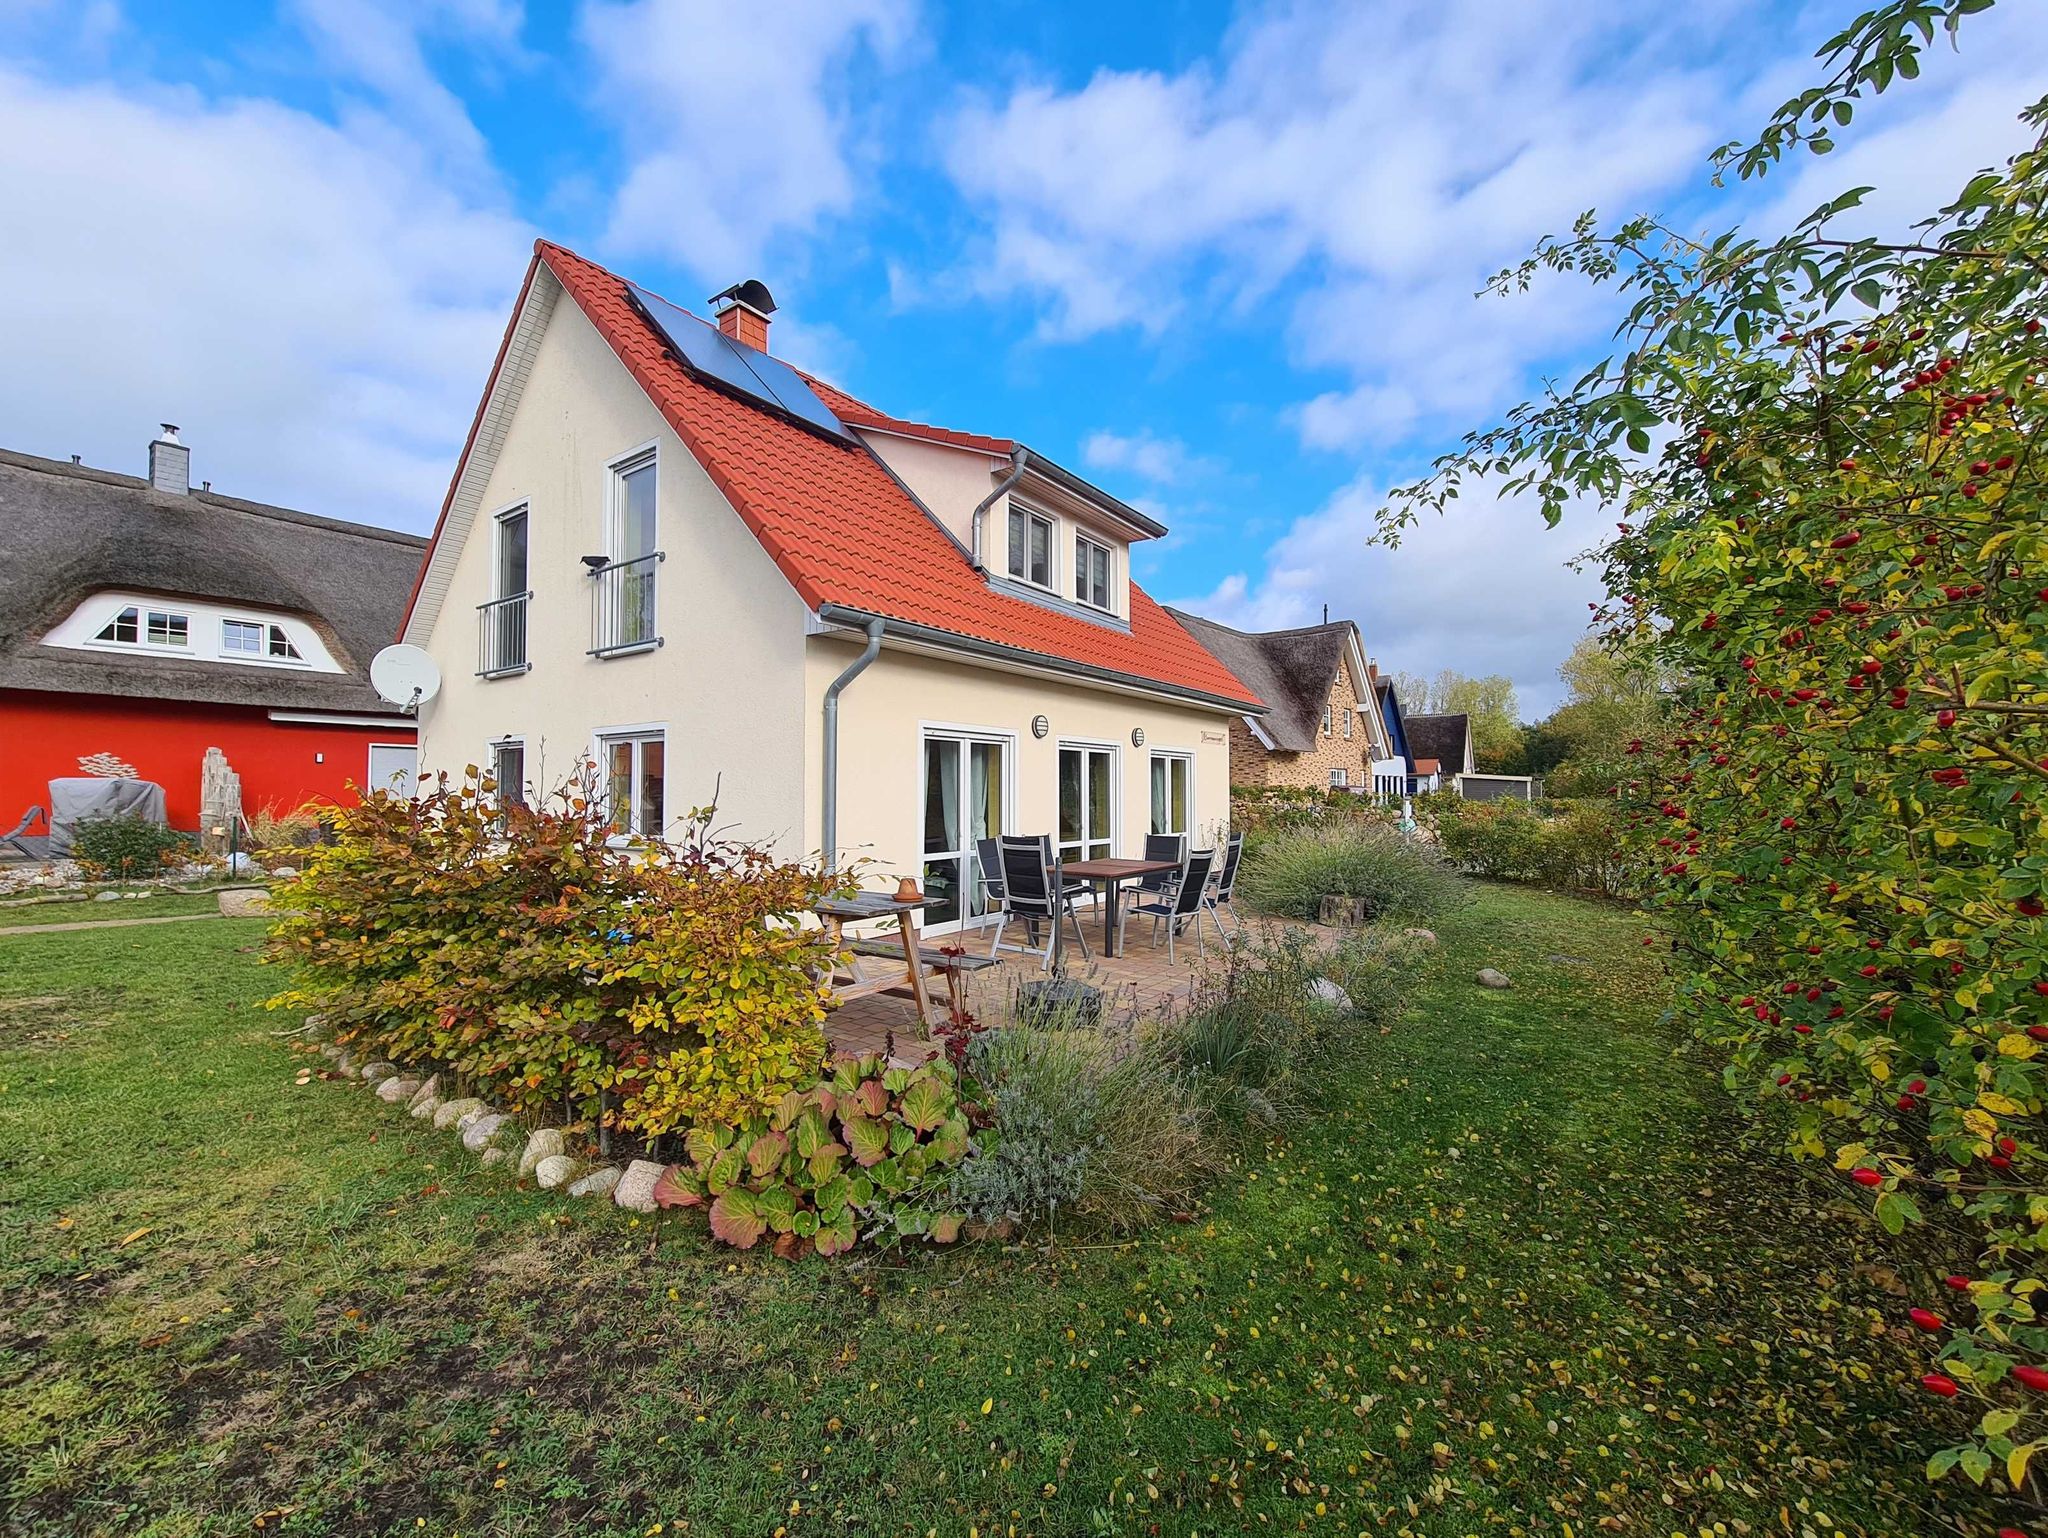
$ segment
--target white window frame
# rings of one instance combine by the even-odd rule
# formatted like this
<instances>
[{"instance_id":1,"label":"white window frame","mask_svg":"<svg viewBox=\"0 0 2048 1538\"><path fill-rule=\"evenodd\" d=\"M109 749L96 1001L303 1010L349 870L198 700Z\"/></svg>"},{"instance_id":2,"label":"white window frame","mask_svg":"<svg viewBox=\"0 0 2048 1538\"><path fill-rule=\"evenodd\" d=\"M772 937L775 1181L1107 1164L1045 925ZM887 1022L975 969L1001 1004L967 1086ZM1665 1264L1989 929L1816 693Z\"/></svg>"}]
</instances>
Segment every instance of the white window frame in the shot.
<instances>
[{"instance_id":1,"label":"white window frame","mask_svg":"<svg viewBox=\"0 0 2048 1538\"><path fill-rule=\"evenodd\" d=\"M1351 707L1345 707L1342 712L1342 735L1344 740L1349 741L1353 739L1353 722L1354 712Z\"/></svg>"},{"instance_id":2,"label":"white window frame","mask_svg":"<svg viewBox=\"0 0 2048 1538\"><path fill-rule=\"evenodd\" d=\"M658 439L631 448L607 462L607 483L605 549L609 559L615 561L626 558L622 550L625 506L625 476L644 466L654 467L656 480L656 521L654 550L642 554L651 554L659 550L659 501L662 478Z\"/></svg>"},{"instance_id":3,"label":"white window frame","mask_svg":"<svg viewBox=\"0 0 2048 1538\"><path fill-rule=\"evenodd\" d=\"M1017 831L1017 797L1019 758L1019 734L1010 729L940 721L920 721L918 725L918 768L915 809L920 879L927 856L923 849L924 812L929 789L925 746L933 738L958 744L983 743L1003 748L1002 796L1004 817L997 836L1013 834ZM925 934L944 934L993 923L997 916L993 912L977 916L964 915L959 921L919 925Z\"/></svg>"},{"instance_id":4,"label":"white window frame","mask_svg":"<svg viewBox=\"0 0 2048 1538\"><path fill-rule=\"evenodd\" d=\"M1179 833L1189 838L1191 848L1196 826L1196 754L1192 749L1169 747L1150 749L1147 764L1147 833L1151 832L1151 808L1149 804L1152 789L1151 774L1151 761L1163 759L1185 764L1187 791L1186 797L1188 824L1186 828L1164 830L1169 833ZM1169 770L1169 809L1170 805L1170 774Z\"/></svg>"},{"instance_id":5,"label":"white window frame","mask_svg":"<svg viewBox=\"0 0 2048 1538\"><path fill-rule=\"evenodd\" d=\"M1350 789L1349 768L1341 767L1329 769L1329 789Z\"/></svg>"},{"instance_id":6,"label":"white window frame","mask_svg":"<svg viewBox=\"0 0 2048 1538\"><path fill-rule=\"evenodd\" d=\"M1118 849L1124 845L1122 744L1116 741L1061 737L1057 742L1054 762L1053 845L1057 857L1064 860L1063 845L1058 829L1058 786L1059 754L1070 749L1086 752L1107 751L1111 757L1110 786L1110 811L1107 858L1116 858ZM1086 846L1096 841L1087 836L1086 794L1087 780L1085 773L1082 780L1084 800L1082 825L1084 835L1079 841L1085 851Z\"/></svg>"},{"instance_id":7,"label":"white window frame","mask_svg":"<svg viewBox=\"0 0 2048 1538\"><path fill-rule=\"evenodd\" d=\"M1334 725L1334 707L1327 703L1322 718L1322 735L1327 738L1333 735Z\"/></svg>"},{"instance_id":8,"label":"white window frame","mask_svg":"<svg viewBox=\"0 0 2048 1538\"><path fill-rule=\"evenodd\" d=\"M393 789L389 786L376 783L374 767L376 753L380 750L395 750L410 751L413 755L412 783L407 794L417 798L421 789L422 781L419 765L417 740L401 742L371 742L365 745L364 775L366 787L373 792L380 789Z\"/></svg>"},{"instance_id":9,"label":"white window frame","mask_svg":"<svg viewBox=\"0 0 2048 1538\"><path fill-rule=\"evenodd\" d=\"M499 785L495 794L499 805L504 805L504 787L502 778L499 773L499 754L506 749L517 748L521 756L521 770L518 797L521 804L526 804L525 789L527 739L521 734L506 734L492 739L487 743L491 778Z\"/></svg>"},{"instance_id":10,"label":"white window frame","mask_svg":"<svg viewBox=\"0 0 2048 1538\"><path fill-rule=\"evenodd\" d=\"M532 561L530 501L522 500L497 511L492 516L491 581L491 599L496 600L518 595L501 591L505 529L508 522L515 517L526 519L527 545L527 580L522 592L531 592Z\"/></svg>"},{"instance_id":11,"label":"white window frame","mask_svg":"<svg viewBox=\"0 0 2048 1538\"><path fill-rule=\"evenodd\" d=\"M192 617L190 611L167 607L154 607L146 602L124 602L104 618L83 644L98 648L123 651L143 651L172 656L194 656ZM186 640L182 643L158 642L149 639L150 622L153 617L184 621ZM130 641L101 639L101 632L115 624L130 608L136 611L136 640Z\"/></svg>"},{"instance_id":12,"label":"white window frame","mask_svg":"<svg viewBox=\"0 0 2048 1538\"><path fill-rule=\"evenodd\" d=\"M1074 601L1086 607L1107 613L1116 612L1117 561L1115 544L1077 526L1074 531L1076 578L1077 587L1087 580L1087 565L1084 561L1081 546L1100 551L1104 558L1103 597L1101 603L1076 591Z\"/></svg>"},{"instance_id":13,"label":"white window frame","mask_svg":"<svg viewBox=\"0 0 2048 1538\"><path fill-rule=\"evenodd\" d=\"M664 747L662 810L663 826L650 833L630 828L624 831L613 827L607 841L615 845L661 839L670 818L671 800L668 790L667 738L670 729L665 721L602 728L593 734L591 756L597 763L606 800L605 812L609 823L613 810L610 804L609 748L619 742L632 742L635 746L631 779L633 801L629 810L629 823L638 820L637 792L643 756L640 748L648 741L659 739Z\"/></svg>"},{"instance_id":14,"label":"white window frame","mask_svg":"<svg viewBox=\"0 0 2048 1538\"><path fill-rule=\"evenodd\" d=\"M1058 596L1060 592L1061 564L1059 557L1064 525L1059 517L1020 502L1010 505L1005 521L1007 550L1005 567L1010 580ZM1041 583L1029 575L1030 524L1035 520L1048 525L1047 554L1047 580ZM1021 547L1010 535L1009 516L1020 516L1024 521L1024 538Z\"/></svg>"}]
</instances>

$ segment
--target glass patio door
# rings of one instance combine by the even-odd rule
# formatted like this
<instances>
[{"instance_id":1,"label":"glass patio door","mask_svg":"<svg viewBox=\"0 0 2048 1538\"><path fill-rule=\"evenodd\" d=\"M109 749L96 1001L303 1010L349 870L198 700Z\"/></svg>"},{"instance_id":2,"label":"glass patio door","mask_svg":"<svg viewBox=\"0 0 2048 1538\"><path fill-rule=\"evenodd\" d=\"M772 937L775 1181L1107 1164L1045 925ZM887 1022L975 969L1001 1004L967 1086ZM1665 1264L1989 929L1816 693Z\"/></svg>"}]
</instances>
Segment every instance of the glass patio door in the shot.
<instances>
[{"instance_id":1,"label":"glass patio door","mask_svg":"<svg viewBox=\"0 0 2048 1538\"><path fill-rule=\"evenodd\" d=\"M1107 747L1061 746L1058 761L1058 847L1062 862L1111 857L1115 854L1115 750Z\"/></svg>"},{"instance_id":2,"label":"glass patio door","mask_svg":"<svg viewBox=\"0 0 2048 1538\"><path fill-rule=\"evenodd\" d=\"M929 732L923 741L923 821L924 887L932 902L922 916L927 931L971 924L987 911L976 841L1001 835L1006 826L1006 740Z\"/></svg>"}]
</instances>

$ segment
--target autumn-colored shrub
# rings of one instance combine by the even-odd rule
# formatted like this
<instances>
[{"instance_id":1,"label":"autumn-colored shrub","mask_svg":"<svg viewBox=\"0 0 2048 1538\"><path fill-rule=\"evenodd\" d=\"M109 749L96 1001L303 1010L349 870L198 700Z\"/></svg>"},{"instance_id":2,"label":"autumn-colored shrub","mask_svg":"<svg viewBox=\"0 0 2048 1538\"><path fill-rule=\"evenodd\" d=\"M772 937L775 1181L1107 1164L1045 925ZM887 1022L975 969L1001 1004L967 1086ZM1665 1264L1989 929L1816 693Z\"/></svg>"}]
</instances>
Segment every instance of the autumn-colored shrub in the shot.
<instances>
[{"instance_id":1,"label":"autumn-colored shrub","mask_svg":"<svg viewBox=\"0 0 2048 1538\"><path fill-rule=\"evenodd\" d=\"M190 836L138 816L80 818L73 830L73 857L90 878L134 879L158 875L176 861L192 859L198 851Z\"/></svg>"},{"instance_id":2,"label":"autumn-colored shrub","mask_svg":"<svg viewBox=\"0 0 2048 1538\"><path fill-rule=\"evenodd\" d=\"M378 794L333 812L334 842L311 852L299 879L278 892L269 958L295 968L294 984L273 1003L320 1010L345 1034L391 1062L448 1074L511 1109L589 1115L650 1136L709 1119L736 1123L815 1081L823 1055L821 970L830 950L822 931L796 922L837 884L814 869L712 834L709 809L692 814L676 842L619 846L584 785L573 784L537 805L498 805L491 782L473 771L417 800Z\"/></svg>"},{"instance_id":3,"label":"autumn-colored shrub","mask_svg":"<svg viewBox=\"0 0 2048 1538\"><path fill-rule=\"evenodd\" d=\"M713 1237L738 1248L750 1248L766 1236L782 1257L841 1254L863 1238L885 1245L913 1236L948 1244L959 1236L963 1215L946 1207L949 1173L969 1154L970 1132L953 1067L942 1059L914 1068L891 1067L879 1056L842 1060L825 1080L804 1091L785 1091L768 1114L733 1122L700 1122L685 1135L686 1162L668 1166L654 1189L655 1201L665 1207L707 1207Z\"/></svg>"},{"instance_id":4,"label":"autumn-colored shrub","mask_svg":"<svg viewBox=\"0 0 2048 1538\"><path fill-rule=\"evenodd\" d=\"M1921 1222L1978 1254L1947 1286L1908 1249L1899 1263L1917 1279L1895 1322L1928 1342L1927 1404L1950 1444L1928 1467L2005 1487L2039 1512L2032 1458L2048 1444L2048 1126L2048 494L2041 440L2048 399L2048 98L2023 112L2035 142L1900 239L1838 232L1867 189L1850 189L1777 239L1706 238L1640 218L1603 233L1590 220L1497 281L1505 292L1548 269L1615 283L1632 296L1620 354L1470 440L1389 513L1388 531L1477 478L1535 496L1553 520L1571 497L1612 503L1618 528L1599 553L1609 597L1597 620L1614 645L1646 651L1677 689L1670 739L1637 743L1621 804L1657 873L1650 901L1669 937L1679 1008L1794 1157L1820 1162L1894 1234ZM1892 0L1859 18L1829 47L1827 83L1785 104L1757 144L1724 152L1722 164L1750 176L1801 142L1824 151L1867 96L1912 76L1938 16L1957 26L1989 0Z\"/></svg>"}]
</instances>

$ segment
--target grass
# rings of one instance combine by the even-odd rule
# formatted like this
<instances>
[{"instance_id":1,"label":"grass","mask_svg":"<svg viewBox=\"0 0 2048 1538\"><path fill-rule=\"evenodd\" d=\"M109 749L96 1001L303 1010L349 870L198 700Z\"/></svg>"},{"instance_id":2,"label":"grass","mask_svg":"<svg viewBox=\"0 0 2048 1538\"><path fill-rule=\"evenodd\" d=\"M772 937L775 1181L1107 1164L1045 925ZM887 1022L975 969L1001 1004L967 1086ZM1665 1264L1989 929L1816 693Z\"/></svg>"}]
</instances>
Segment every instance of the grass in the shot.
<instances>
[{"instance_id":1,"label":"grass","mask_svg":"<svg viewBox=\"0 0 2048 1538\"><path fill-rule=\"evenodd\" d=\"M147 897L100 902L89 899L56 899L0 905L0 929L47 924L85 922L219 912L218 893L210 891L201 893L155 893Z\"/></svg>"},{"instance_id":2,"label":"grass","mask_svg":"<svg viewBox=\"0 0 2048 1538\"><path fill-rule=\"evenodd\" d=\"M10 1533L577 1534L1181 1534L1235 1532L1502 1534L1989 1531L1992 1513L1926 1487L1918 1467L1949 1430L1909 1384L1922 1367L1899 1322L1922 1277L1829 1194L1744 1147L1720 1086L1654 1019L1659 988L1626 912L1539 893L1482 887L1478 902L1441 923L1445 960L1411 1014L1338 1087L1339 1110L1264 1149L1194 1220L1127 1243L982 1244L896 1262L790 1264L713 1248L682 1213L647 1221L526 1192L362 1091L293 1080L312 1059L273 1034L291 1022L254 1007L277 979L255 967L250 920L0 939L0 1504ZM1499 994L1469 980L1486 963L1516 980Z\"/></svg>"}]
</instances>

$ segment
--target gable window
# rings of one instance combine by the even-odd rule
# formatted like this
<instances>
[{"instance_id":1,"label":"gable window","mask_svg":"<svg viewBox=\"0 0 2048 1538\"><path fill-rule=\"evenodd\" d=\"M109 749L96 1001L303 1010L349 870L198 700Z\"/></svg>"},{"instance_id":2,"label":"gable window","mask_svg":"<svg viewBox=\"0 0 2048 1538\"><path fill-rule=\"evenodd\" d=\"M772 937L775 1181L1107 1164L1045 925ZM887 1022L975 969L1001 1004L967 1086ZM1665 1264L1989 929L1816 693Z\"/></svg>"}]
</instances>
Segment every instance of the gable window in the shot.
<instances>
[{"instance_id":1,"label":"gable window","mask_svg":"<svg viewBox=\"0 0 2048 1538\"><path fill-rule=\"evenodd\" d=\"M1106 545L1077 533L1075 544L1075 597L1081 602L1102 609L1110 609L1110 552Z\"/></svg>"},{"instance_id":2,"label":"gable window","mask_svg":"<svg viewBox=\"0 0 2048 1538\"><path fill-rule=\"evenodd\" d=\"M1150 762L1150 799L1151 805L1149 831L1153 834L1191 835L1191 794L1192 760L1185 754L1153 753Z\"/></svg>"},{"instance_id":3,"label":"gable window","mask_svg":"<svg viewBox=\"0 0 2048 1538\"><path fill-rule=\"evenodd\" d=\"M136 644L139 640L139 610L133 606L122 609L96 636L95 640L124 644Z\"/></svg>"},{"instance_id":4,"label":"gable window","mask_svg":"<svg viewBox=\"0 0 2048 1538\"><path fill-rule=\"evenodd\" d=\"M528 588L528 509L523 505L499 514L494 520L493 582L492 597L479 607L479 675L490 678L527 669L527 626L530 592Z\"/></svg>"},{"instance_id":5,"label":"gable window","mask_svg":"<svg viewBox=\"0 0 2048 1538\"><path fill-rule=\"evenodd\" d=\"M658 839L665 825L665 734L659 731L604 735L600 739L600 764L604 772L611 828L619 835Z\"/></svg>"},{"instance_id":6,"label":"gable window","mask_svg":"<svg viewBox=\"0 0 2048 1538\"><path fill-rule=\"evenodd\" d=\"M593 653L597 655L655 647L660 641L657 620L657 573L665 554L656 547L657 461L653 449L621 459L611 467L609 527L609 561L594 572Z\"/></svg>"},{"instance_id":7,"label":"gable window","mask_svg":"<svg viewBox=\"0 0 2048 1538\"><path fill-rule=\"evenodd\" d=\"M1055 528L1051 519L1013 505L1008 515L1008 570L1012 577L1046 588L1054 586L1052 554Z\"/></svg>"},{"instance_id":8,"label":"gable window","mask_svg":"<svg viewBox=\"0 0 2048 1538\"><path fill-rule=\"evenodd\" d=\"M1342 735L1345 740L1351 740L1353 736L1353 711L1347 707L1342 711Z\"/></svg>"},{"instance_id":9,"label":"gable window","mask_svg":"<svg viewBox=\"0 0 2048 1538\"><path fill-rule=\"evenodd\" d=\"M1327 737L1333 734L1333 707L1327 704L1322 717L1322 734Z\"/></svg>"}]
</instances>

